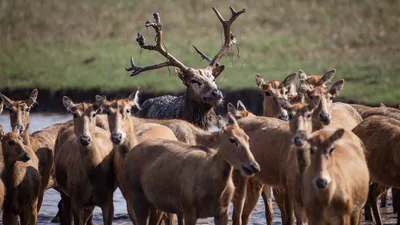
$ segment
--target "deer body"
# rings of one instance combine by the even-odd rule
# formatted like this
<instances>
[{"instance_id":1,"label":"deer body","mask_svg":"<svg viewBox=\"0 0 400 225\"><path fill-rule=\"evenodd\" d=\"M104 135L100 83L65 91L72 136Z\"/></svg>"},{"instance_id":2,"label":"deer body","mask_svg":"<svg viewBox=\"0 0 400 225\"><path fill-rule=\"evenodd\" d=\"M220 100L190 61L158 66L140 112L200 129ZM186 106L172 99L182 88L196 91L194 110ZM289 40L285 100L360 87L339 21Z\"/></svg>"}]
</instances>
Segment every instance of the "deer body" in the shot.
<instances>
[{"instance_id":1,"label":"deer body","mask_svg":"<svg viewBox=\"0 0 400 225\"><path fill-rule=\"evenodd\" d=\"M128 211L135 211L139 224L146 222L150 204L164 211L174 213L182 213L186 224L191 225L195 224L197 219L214 216L216 224L227 224L227 215L228 205L233 195L234 187L232 181L232 165L241 170L244 175L250 176L259 170L258 166L248 149L247 136L235 123L221 130L221 139L219 150L215 151L202 146L192 146L181 142L157 139L144 141L129 152L124 162L127 169L127 180L129 180L130 189L129 198L133 199L136 204L132 206L128 205ZM141 163L132 164L132 160ZM202 171L194 175L193 171ZM171 161L178 162L171 165Z\"/></svg>"},{"instance_id":2,"label":"deer body","mask_svg":"<svg viewBox=\"0 0 400 225\"><path fill-rule=\"evenodd\" d=\"M109 138L109 133L103 129L96 126L95 117L98 107L89 104L83 103L75 105L69 98L64 97L63 102L68 111L74 115L74 126L61 130L56 142L55 161L56 182L65 194L61 196L64 204L64 210L62 214L62 223L71 224L70 214L73 213L75 224L85 224L89 219L95 206L100 206L103 213L104 224L112 224L113 214L113 193L116 187L114 182L112 144Z\"/></svg>"},{"instance_id":3,"label":"deer body","mask_svg":"<svg viewBox=\"0 0 400 225\"><path fill-rule=\"evenodd\" d=\"M38 198L40 194L41 178L38 168L38 159L32 149L27 145L25 145L23 140L18 133L19 131L19 127L18 130L5 135L2 140L2 146L4 161L4 168L1 175L6 191L3 207L3 224L17 224L19 215L22 224L26 225L31 224L36 224L38 208L37 210Z\"/></svg>"},{"instance_id":4,"label":"deer body","mask_svg":"<svg viewBox=\"0 0 400 225\"><path fill-rule=\"evenodd\" d=\"M310 159L309 164L306 168L302 177L302 188L303 200L309 222L310 225L319 224L359 224L361 210L367 200L369 183L369 173L364 154L364 149L348 140L343 140L339 138L346 132L342 129L337 130L329 128L313 132L308 139L309 146L306 154Z\"/></svg>"}]
</instances>

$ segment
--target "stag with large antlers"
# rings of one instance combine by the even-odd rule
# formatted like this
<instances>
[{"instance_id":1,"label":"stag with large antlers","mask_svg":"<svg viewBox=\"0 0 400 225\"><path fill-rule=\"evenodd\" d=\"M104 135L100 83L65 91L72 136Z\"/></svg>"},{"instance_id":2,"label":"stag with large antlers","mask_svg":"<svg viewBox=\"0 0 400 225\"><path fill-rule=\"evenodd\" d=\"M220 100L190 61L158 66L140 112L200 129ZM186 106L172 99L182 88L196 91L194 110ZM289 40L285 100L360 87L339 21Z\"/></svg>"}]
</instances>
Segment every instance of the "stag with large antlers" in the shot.
<instances>
[{"instance_id":1,"label":"stag with large antlers","mask_svg":"<svg viewBox=\"0 0 400 225\"><path fill-rule=\"evenodd\" d=\"M179 77L187 88L185 94L181 96L175 96L167 95L149 99L143 103L142 108L138 113L138 117L163 119L172 118L177 118L189 121L203 129L208 129L214 123L216 116L214 107L222 102L223 95L216 85L215 80L224 70L224 65L219 65L218 62L222 57L236 41L230 30L232 24L238 16L245 12L245 8L236 12L231 6L230 9L232 14L229 20L224 19L217 9L212 8L223 26L225 42L219 52L211 60L209 57L209 65L202 69L197 69L186 66L176 58L169 53L162 45L162 26L160 20L160 16L158 12L154 13L154 22L147 21L144 27L153 27L156 33L156 45L146 44L144 36L139 33L136 40L141 48L152 51L156 51L165 57L167 61L157 64L141 67L136 65L131 57L131 67L125 70L132 71L131 76L135 76L145 71L157 69L170 66L174 67Z\"/></svg>"}]
</instances>

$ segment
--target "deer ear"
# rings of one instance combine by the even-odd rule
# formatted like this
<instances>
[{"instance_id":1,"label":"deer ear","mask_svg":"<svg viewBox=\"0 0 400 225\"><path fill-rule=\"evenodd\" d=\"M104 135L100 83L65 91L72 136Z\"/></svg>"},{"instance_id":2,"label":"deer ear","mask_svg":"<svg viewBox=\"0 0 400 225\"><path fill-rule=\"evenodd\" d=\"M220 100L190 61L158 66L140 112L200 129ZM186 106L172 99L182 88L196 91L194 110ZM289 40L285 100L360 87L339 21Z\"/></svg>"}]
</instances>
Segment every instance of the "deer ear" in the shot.
<instances>
[{"instance_id":1,"label":"deer ear","mask_svg":"<svg viewBox=\"0 0 400 225\"><path fill-rule=\"evenodd\" d=\"M292 110L293 106L288 102L290 101L283 100L279 101L279 102L282 108L289 111Z\"/></svg>"},{"instance_id":2,"label":"deer ear","mask_svg":"<svg viewBox=\"0 0 400 225\"><path fill-rule=\"evenodd\" d=\"M4 105L6 108L11 109L14 102L10 99L1 93L0 92L0 96Z\"/></svg>"},{"instance_id":3,"label":"deer ear","mask_svg":"<svg viewBox=\"0 0 400 225\"><path fill-rule=\"evenodd\" d=\"M320 79L317 84L317 86L320 86L326 83L330 82L334 75L335 75L336 71L334 68L333 70L331 70L324 74Z\"/></svg>"},{"instance_id":4,"label":"deer ear","mask_svg":"<svg viewBox=\"0 0 400 225\"><path fill-rule=\"evenodd\" d=\"M385 104L384 103L380 103L380 107L383 108L387 108Z\"/></svg>"},{"instance_id":5,"label":"deer ear","mask_svg":"<svg viewBox=\"0 0 400 225\"><path fill-rule=\"evenodd\" d=\"M140 110L141 108L139 102L139 96L140 88L139 86L136 92L131 94L129 97L130 102L133 108L134 106L136 107Z\"/></svg>"},{"instance_id":6,"label":"deer ear","mask_svg":"<svg viewBox=\"0 0 400 225\"><path fill-rule=\"evenodd\" d=\"M265 83L265 82L262 76L258 73L257 73L255 77L257 86L261 88L261 85Z\"/></svg>"},{"instance_id":7,"label":"deer ear","mask_svg":"<svg viewBox=\"0 0 400 225\"><path fill-rule=\"evenodd\" d=\"M4 135L4 130L2 125L0 125L0 140Z\"/></svg>"},{"instance_id":8,"label":"deer ear","mask_svg":"<svg viewBox=\"0 0 400 225\"><path fill-rule=\"evenodd\" d=\"M330 142L332 143L338 140L343 137L343 136L345 132L346 131L342 128L338 129L332 134L332 135L329 139Z\"/></svg>"},{"instance_id":9,"label":"deer ear","mask_svg":"<svg viewBox=\"0 0 400 225\"><path fill-rule=\"evenodd\" d=\"M299 80L306 80L307 79L307 75L304 71L300 70L299 71Z\"/></svg>"},{"instance_id":10,"label":"deer ear","mask_svg":"<svg viewBox=\"0 0 400 225\"><path fill-rule=\"evenodd\" d=\"M233 114L229 113L228 114L228 121L227 125L238 125L236 120Z\"/></svg>"},{"instance_id":11,"label":"deer ear","mask_svg":"<svg viewBox=\"0 0 400 225\"><path fill-rule=\"evenodd\" d=\"M104 110L105 106L107 105L107 101L106 96L104 96L96 95L95 98L95 105L96 105L102 110L100 111Z\"/></svg>"},{"instance_id":12,"label":"deer ear","mask_svg":"<svg viewBox=\"0 0 400 225\"><path fill-rule=\"evenodd\" d=\"M292 84L294 84L295 78L296 80L297 73L295 72L291 74L286 77L284 81L283 80L279 86L279 88L287 87Z\"/></svg>"},{"instance_id":13,"label":"deer ear","mask_svg":"<svg viewBox=\"0 0 400 225\"><path fill-rule=\"evenodd\" d=\"M240 111L247 111L246 107L245 106L241 100L238 100L237 105L237 109Z\"/></svg>"},{"instance_id":14,"label":"deer ear","mask_svg":"<svg viewBox=\"0 0 400 225\"><path fill-rule=\"evenodd\" d=\"M228 103L227 105L227 109L228 113L231 113L235 115L237 111L237 110L232 103Z\"/></svg>"},{"instance_id":15,"label":"deer ear","mask_svg":"<svg viewBox=\"0 0 400 225\"><path fill-rule=\"evenodd\" d=\"M0 114L2 114L3 110L3 101L0 97Z\"/></svg>"},{"instance_id":16,"label":"deer ear","mask_svg":"<svg viewBox=\"0 0 400 225\"><path fill-rule=\"evenodd\" d=\"M333 96L337 95L343 88L344 84L344 79L342 79L333 84L330 90L329 89L329 93Z\"/></svg>"},{"instance_id":17,"label":"deer ear","mask_svg":"<svg viewBox=\"0 0 400 225\"><path fill-rule=\"evenodd\" d=\"M221 65L217 67L212 69L212 75L216 78L222 73L225 68L225 66L223 65Z\"/></svg>"},{"instance_id":18,"label":"deer ear","mask_svg":"<svg viewBox=\"0 0 400 225\"><path fill-rule=\"evenodd\" d=\"M68 97L67 96L63 96L62 100L64 107L68 110L66 111L72 112L74 107L75 107L75 105L73 101Z\"/></svg>"},{"instance_id":19,"label":"deer ear","mask_svg":"<svg viewBox=\"0 0 400 225\"><path fill-rule=\"evenodd\" d=\"M224 119L220 114L217 118L217 126L219 129L223 129L226 125L226 123Z\"/></svg>"},{"instance_id":20,"label":"deer ear","mask_svg":"<svg viewBox=\"0 0 400 225\"><path fill-rule=\"evenodd\" d=\"M28 106L29 107L30 107L35 103L37 103L38 91L39 90L35 89L30 93L29 99L26 102Z\"/></svg>"}]
</instances>

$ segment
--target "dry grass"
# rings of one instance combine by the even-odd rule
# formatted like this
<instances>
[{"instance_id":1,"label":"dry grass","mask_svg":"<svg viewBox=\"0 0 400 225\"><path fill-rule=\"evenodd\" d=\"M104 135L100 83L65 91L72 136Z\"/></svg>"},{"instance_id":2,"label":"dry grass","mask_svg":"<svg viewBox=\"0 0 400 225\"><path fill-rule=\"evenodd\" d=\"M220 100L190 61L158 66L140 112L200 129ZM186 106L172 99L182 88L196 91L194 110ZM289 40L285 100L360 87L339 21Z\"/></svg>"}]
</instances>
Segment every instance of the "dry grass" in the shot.
<instances>
[{"instance_id":1,"label":"dry grass","mask_svg":"<svg viewBox=\"0 0 400 225\"><path fill-rule=\"evenodd\" d=\"M0 39L1 43L0 56L0 88L4 87L15 88L36 86L55 90L70 87L87 88L100 87L108 90L140 85L156 91L169 91L183 88L181 82L173 77L166 77L167 70L152 72L133 78L129 78L123 67L128 65L128 60L131 55L140 60L141 65L158 62L163 59L154 53L141 52L135 41L137 31L144 33L148 41L153 40L154 35L152 30L146 31L143 25L146 20L152 18L151 13L159 9L162 19L166 45L169 51L188 65L194 67L202 67L206 64L200 60L191 47L193 43L209 54L216 53L222 41L221 27L211 9L214 5L227 17L230 4L237 9L246 8L247 12L238 19L233 26L233 30L238 39L241 58L242 62L232 55L223 60L229 65L219 83L223 88L255 88L254 73L259 72L268 79L279 78L301 68L309 73L321 73L334 67L338 70L337 77L347 79L343 96L372 103L383 101L395 103L400 97L398 73L400 72L400 1L392 0L375 1L371 0L345 0L331 1L313 0L231 1L227 2L206 0L202 1L188 0L163 1L159 0L144 1L128 0L113 1L109 0L89 0L85 1L47 0L32 1L24 0L3 0L0 4Z\"/></svg>"}]
</instances>

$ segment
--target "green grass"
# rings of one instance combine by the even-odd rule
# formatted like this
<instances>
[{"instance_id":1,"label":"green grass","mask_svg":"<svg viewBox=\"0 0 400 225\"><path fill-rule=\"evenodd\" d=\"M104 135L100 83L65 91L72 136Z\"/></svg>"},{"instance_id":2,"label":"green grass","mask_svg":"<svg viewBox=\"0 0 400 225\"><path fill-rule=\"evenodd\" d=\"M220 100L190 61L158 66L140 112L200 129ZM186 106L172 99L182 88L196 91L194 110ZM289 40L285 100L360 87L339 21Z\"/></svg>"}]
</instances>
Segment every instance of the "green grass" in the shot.
<instances>
[{"instance_id":1,"label":"green grass","mask_svg":"<svg viewBox=\"0 0 400 225\"><path fill-rule=\"evenodd\" d=\"M122 0L118 1L104 0L100 1L90 0L85 1L47 0L36 1L20 0L6 0L0 8L0 88L43 88L56 91L67 88L87 89L96 88L106 91L114 91L119 89L140 86L146 91L159 92L183 90L184 86L174 73L174 68L170 68L171 74L167 68L143 73L135 77L129 77L129 73L124 71L124 67L128 66L130 56L134 56L135 62L141 66L165 61L158 53L141 50L135 41L137 31L143 33L149 43L154 40L154 31L143 27L145 21L152 18L153 11L160 10L164 34L164 41L168 51L190 67L201 68L207 65L194 51L191 46L195 44L209 55L216 54L222 42L221 26L210 7L216 6L226 18L229 14L228 8L231 4L238 10L243 7L248 10L233 25L232 29L238 40L240 58L236 57L235 48L222 61L227 67L217 81L219 87L227 90L247 88L256 88L254 76L258 71L267 79L282 79L290 73L302 69L309 74L320 74L335 67L337 71L334 81L343 78L347 81L341 97L367 103L398 103L400 96L400 79L398 75L400 71L400 22L400 2L392 0L376 1L372 0L360 1L341 0L332 2L315 0L261 1L242 1L234 0L229 3L208 0L200 1L188 1L184 0L166 1L162 0L142 1Z\"/></svg>"}]
</instances>

